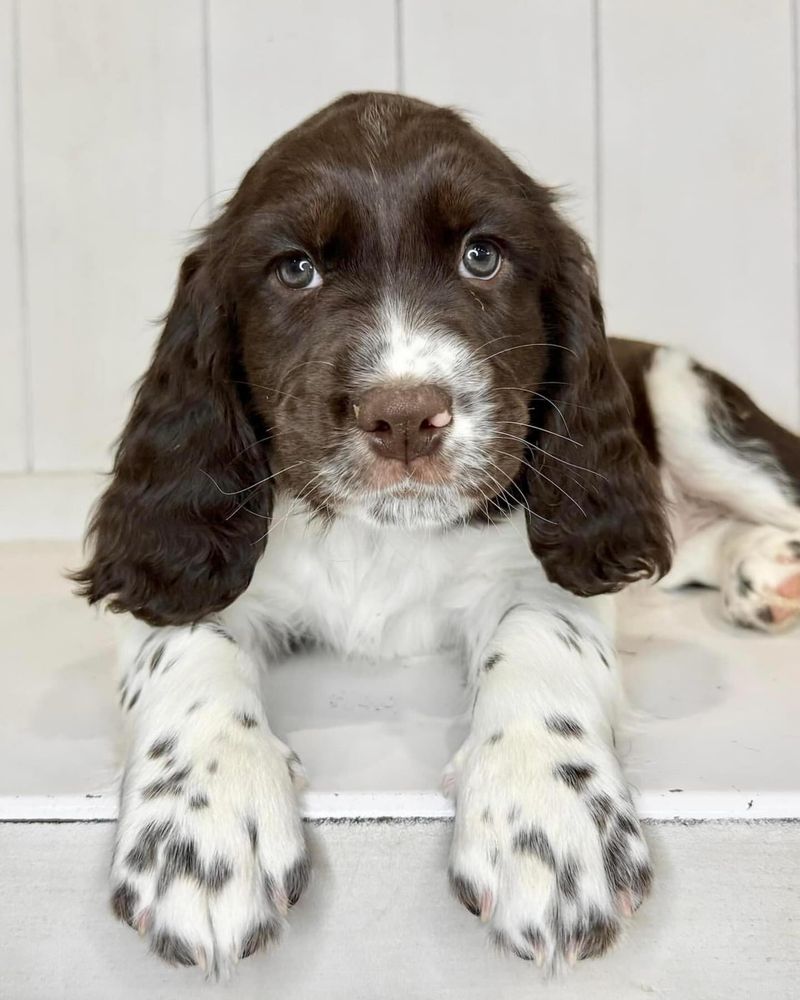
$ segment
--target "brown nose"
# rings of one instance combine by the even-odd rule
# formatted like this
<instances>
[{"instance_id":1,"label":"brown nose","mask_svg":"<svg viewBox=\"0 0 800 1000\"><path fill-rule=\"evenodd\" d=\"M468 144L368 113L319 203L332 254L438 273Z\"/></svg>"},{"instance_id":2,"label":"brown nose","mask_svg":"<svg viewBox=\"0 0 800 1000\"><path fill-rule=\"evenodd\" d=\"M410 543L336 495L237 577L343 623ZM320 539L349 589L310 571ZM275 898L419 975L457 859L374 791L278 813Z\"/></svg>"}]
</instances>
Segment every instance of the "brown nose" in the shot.
<instances>
[{"instance_id":1,"label":"brown nose","mask_svg":"<svg viewBox=\"0 0 800 1000\"><path fill-rule=\"evenodd\" d=\"M377 387L366 392L354 407L358 427L366 433L374 450L383 457L398 459L407 463L417 457L431 453L439 446L444 430L452 421L450 396L440 387L428 384L409 387L396 386Z\"/></svg>"}]
</instances>

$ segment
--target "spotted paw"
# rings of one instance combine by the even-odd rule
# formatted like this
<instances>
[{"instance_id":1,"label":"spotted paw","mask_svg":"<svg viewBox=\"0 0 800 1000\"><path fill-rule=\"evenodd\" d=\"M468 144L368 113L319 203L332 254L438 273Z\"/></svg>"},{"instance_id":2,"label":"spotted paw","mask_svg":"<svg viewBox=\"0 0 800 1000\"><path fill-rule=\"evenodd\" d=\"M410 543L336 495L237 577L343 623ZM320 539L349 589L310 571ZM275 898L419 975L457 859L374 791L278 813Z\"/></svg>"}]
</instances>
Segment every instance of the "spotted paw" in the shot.
<instances>
[{"instance_id":1,"label":"spotted paw","mask_svg":"<svg viewBox=\"0 0 800 1000\"><path fill-rule=\"evenodd\" d=\"M780 529L763 526L750 529L734 538L723 550L724 570L721 589L725 617L733 623L745 627L772 632L792 627L800 618L800 536Z\"/></svg>"},{"instance_id":2,"label":"spotted paw","mask_svg":"<svg viewBox=\"0 0 800 1000\"><path fill-rule=\"evenodd\" d=\"M294 788L300 772L298 758L268 731L264 722L244 712L221 721L216 715L204 719L202 709L185 721L180 731L166 728L134 750L125 774L112 871L112 906L117 916L148 938L152 951L171 964L197 965L211 977L228 975L234 964L279 937L288 908L297 901L307 882L310 869Z\"/></svg>"},{"instance_id":3,"label":"spotted paw","mask_svg":"<svg viewBox=\"0 0 800 1000\"><path fill-rule=\"evenodd\" d=\"M547 720L540 731L516 724L478 738L471 736L447 772L456 796L456 817L449 872L454 894L467 909L489 925L491 939L502 949L555 971L561 963L602 955L615 943L624 919L637 909L650 888L652 877L647 848L617 761L606 745L587 739L578 721L560 717Z\"/></svg>"}]
</instances>

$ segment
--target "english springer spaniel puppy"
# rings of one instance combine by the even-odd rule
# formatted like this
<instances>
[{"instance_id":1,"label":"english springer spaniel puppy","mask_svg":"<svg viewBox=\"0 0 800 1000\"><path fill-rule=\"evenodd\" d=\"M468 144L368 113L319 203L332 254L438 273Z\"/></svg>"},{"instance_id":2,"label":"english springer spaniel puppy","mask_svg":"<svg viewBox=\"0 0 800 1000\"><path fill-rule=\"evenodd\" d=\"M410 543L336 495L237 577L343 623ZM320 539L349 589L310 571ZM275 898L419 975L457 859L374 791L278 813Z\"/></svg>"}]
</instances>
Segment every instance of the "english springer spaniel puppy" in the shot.
<instances>
[{"instance_id":1,"label":"english springer spaniel puppy","mask_svg":"<svg viewBox=\"0 0 800 1000\"><path fill-rule=\"evenodd\" d=\"M342 653L399 658L454 645L461 653L471 693L471 732L446 769L444 782L457 803L449 876L457 900L484 922L499 947L550 968L606 952L651 887L649 854L613 745L621 700L609 594L645 577L718 586L729 619L761 630L782 627L800 614L800 445L734 386L672 349L606 340L593 262L583 241L557 212L551 192L534 182L457 114L403 96L346 95L276 142L248 172L236 194L182 266L173 304L119 444L113 476L92 520L92 559L77 575L84 596L123 614L120 692L130 731L111 877L115 914L139 930L161 958L219 975L278 936L311 868L295 789L303 774L297 755L273 733L259 684L270 663L306 639ZM670 528L680 544L670 575Z\"/></svg>"}]
</instances>

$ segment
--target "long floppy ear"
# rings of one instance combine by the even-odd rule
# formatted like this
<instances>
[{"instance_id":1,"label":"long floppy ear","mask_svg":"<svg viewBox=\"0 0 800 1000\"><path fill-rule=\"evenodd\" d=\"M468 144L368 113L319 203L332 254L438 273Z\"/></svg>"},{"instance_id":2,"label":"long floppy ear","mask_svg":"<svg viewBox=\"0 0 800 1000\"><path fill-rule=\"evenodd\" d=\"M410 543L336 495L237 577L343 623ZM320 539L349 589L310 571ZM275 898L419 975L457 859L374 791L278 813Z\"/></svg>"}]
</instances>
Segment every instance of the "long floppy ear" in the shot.
<instances>
[{"instance_id":1,"label":"long floppy ear","mask_svg":"<svg viewBox=\"0 0 800 1000\"><path fill-rule=\"evenodd\" d=\"M633 428L631 396L612 358L605 334L594 263L582 239L559 218L554 216L552 240L553 260L543 283L541 305L547 343L551 344L547 374L531 406L529 467L525 468L529 507L543 518L527 513L530 546L541 561L549 578L575 594L586 596L616 590L636 579L667 572L672 548L657 474Z\"/></svg>"},{"instance_id":2,"label":"long floppy ear","mask_svg":"<svg viewBox=\"0 0 800 1000\"><path fill-rule=\"evenodd\" d=\"M260 440L266 434L248 411L248 397L239 366L236 326L213 283L202 247L184 260L175 296L153 359L140 384L116 453L112 480L97 506L88 531L93 553L87 566L73 575L91 604L108 597L111 610L130 612L156 626L189 623L226 606L246 588L264 545L272 505L264 446Z\"/></svg>"}]
</instances>

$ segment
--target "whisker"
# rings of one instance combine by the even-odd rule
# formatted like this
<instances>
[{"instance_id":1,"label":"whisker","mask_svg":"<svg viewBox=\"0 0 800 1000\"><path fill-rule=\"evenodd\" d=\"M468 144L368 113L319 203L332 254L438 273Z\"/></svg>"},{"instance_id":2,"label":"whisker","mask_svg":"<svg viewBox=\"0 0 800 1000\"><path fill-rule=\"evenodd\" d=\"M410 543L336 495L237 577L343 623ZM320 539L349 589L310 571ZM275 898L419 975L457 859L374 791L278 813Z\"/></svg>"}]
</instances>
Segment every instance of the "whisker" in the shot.
<instances>
[{"instance_id":1,"label":"whisker","mask_svg":"<svg viewBox=\"0 0 800 1000\"><path fill-rule=\"evenodd\" d=\"M283 378L286 379L297 369L307 365L311 365L315 364L320 365L325 365L335 369L335 364L327 361L315 359L311 359L299 363L295 365L286 372Z\"/></svg>"},{"instance_id":2,"label":"whisker","mask_svg":"<svg viewBox=\"0 0 800 1000\"><path fill-rule=\"evenodd\" d=\"M595 476L607 482L609 478L595 470L572 463L550 453L546 450L535 444L528 442L530 447L545 455L546 456L572 468L580 470Z\"/></svg>"},{"instance_id":3,"label":"whisker","mask_svg":"<svg viewBox=\"0 0 800 1000\"><path fill-rule=\"evenodd\" d=\"M510 486L516 490L521 499L522 505L527 512L532 516L551 524L556 525L557 522L547 518L532 509L529 504L526 496L518 484L513 480L509 480L509 487L503 487L501 485L494 476L487 472L487 474L503 491L507 491ZM505 475L502 470L497 464L487 457L487 461L502 474Z\"/></svg>"},{"instance_id":4,"label":"whisker","mask_svg":"<svg viewBox=\"0 0 800 1000\"><path fill-rule=\"evenodd\" d=\"M266 435L247 446L231 458L231 464L238 458L251 449L270 440L275 432L272 428Z\"/></svg>"},{"instance_id":5,"label":"whisker","mask_svg":"<svg viewBox=\"0 0 800 1000\"><path fill-rule=\"evenodd\" d=\"M550 344L546 342L536 342L516 345L497 352L481 359L486 362L501 355L517 349L543 347L561 349L577 356L575 351L563 345L555 344Z\"/></svg>"},{"instance_id":6,"label":"whisker","mask_svg":"<svg viewBox=\"0 0 800 1000\"><path fill-rule=\"evenodd\" d=\"M232 384L237 384L246 386L252 388L257 388L265 390L265 391L287 396L299 402L303 402L298 397L274 386L270 386L241 380L230 380Z\"/></svg>"},{"instance_id":7,"label":"whisker","mask_svg":"<svg viewBox=\"0 0 800 1000\"><path fill-rule=\"evenodd\" d=\"M227 491L223 490L212 476L203 469L198 470L203 474L211 481L222 495L229 496L233 496L250 491L274 478L279 475L303 464L308 464L304 461L301 461L276 472L258 482L236 491Z\"/></svg>"},{"instance_id":8,"label":"whisker","mask_svg":"<svg viewBox=\"0 0 800 1000\"><path fill-rule=\"evenodd\" d=\"M579 447L583 447L583 443L579 442L575 439L546 428L520 421L502 420L498 423L505 424L510 424L525 427L551 435L575 445Z\"/></svg>"},{"instance_id":9,"label":"whisker","mask_svg":"<svg viewBox=\"0 0 800 1000\"><path fill-rule=\"evenodd\" d=\"M494 390L506 390L526 392L530 395L537 395L536 392L527 387L521 386L507 386L494 386ZM578 403L571 400L561 400L562 405L575 407L580 409L584 409L590 412L597 412L597 408ZM569 385L569 383L559 383L553 382L551 383L543 382L537 384L542 385L552 384L557 385ZM542 397L548 402L554 405L553 401L546 397Z\"/></svg>"},{"instance_id":10,"label":"whisker","mask_svg":"<svg viewBox=\"0 0 800 1000\"><path fill-rule=\"evenodd\" d=\"M571 432L564 417L563 413L556 403L548 397L543 394L535 391L532 395L533 395L552 405L559 415L569 436L572 437Z\"/></svg>"},{"instance_id":11,"label":"whisker","mask_svg":"<svg viewBox=\"0 0 800 1000\"><path fill-rule=\"evenodd\" d=\"M545 474L540 470L536 468L528 462L509 453L499 450L499 453L516 460L520 462L527 467L537 475L544 479L552 485L576 506L579 511L586 517L586 513L579 503L565 490L560 485Z\"/></svg>"},{"instance_id":12,"label":"whisker","mask_svg":"<svg viewBox=\"0 0 800 1000\"><path fill-rule=\"evenodd\" d=\"M500 335L491 339L480 345L481 348L486 348L491 344L504 339L512 339L516 334L507 334L503 335Z\"/></svg>"},{"instance_id":13,"label":"whisker","mask_svg":"<svg viewBox=\"0 0 800 1000\"><path fill-rule=\"evenodd\" d=\"M300 491L297 497L294 498L286 512L278 521L273 521L266 532L252 544L257 544L265 538L271 532L275 530L285 523L292 514L297 506L307 495L314 482L323 475L324 470L321 470L307 482Z\"/></svg>"},{"instance_id":14,"label":"whisker","mask_svg":"<svg viewBox=\"0 0 800 1000\"><path fill-rule=\"evenodd\" d=\"M521 442L524 446L532 448L552 459L574 468L599 477L607 481L607 478L598 471L569 462L558 457L529 441L517 435L508 434L501 431L496 431L493 433Z\"/></svg>"}]
</instances>

